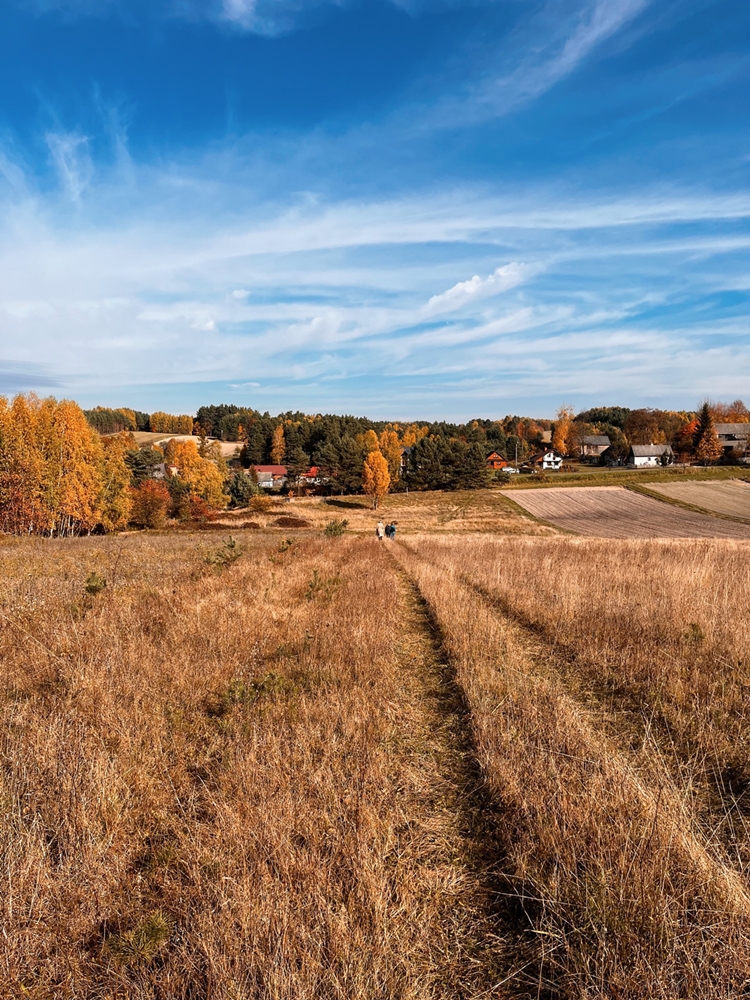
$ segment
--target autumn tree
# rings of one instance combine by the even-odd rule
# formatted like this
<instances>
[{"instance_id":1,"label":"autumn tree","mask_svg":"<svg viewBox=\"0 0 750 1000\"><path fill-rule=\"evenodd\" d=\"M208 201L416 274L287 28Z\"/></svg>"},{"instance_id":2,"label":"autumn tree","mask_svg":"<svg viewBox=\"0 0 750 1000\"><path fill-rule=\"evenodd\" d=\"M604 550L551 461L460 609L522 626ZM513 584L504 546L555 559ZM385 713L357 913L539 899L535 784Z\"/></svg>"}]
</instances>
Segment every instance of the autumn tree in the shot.
<instances>
[{"instance_id":1,"label":"autumn tree","mask_svg":"<svg viewBox=\"0 0 750 1000\"><path fill-rule=\"evenodd\" d=\"M362 484L365 493L373 498L373 509L377 509L379 501L387 494L391 482L387 461L379 450L373 450L367 456L364 463L362 475Z\"/></svg>"},{"instance_id":2,"label":"autumn tree","mask_svg":"<svg viewBox=\"0 0 750 1000\"><path fill-rule=\"evenodd\" d=\"M150 427L153 432L186 435L192 435L194 423L192 416L188 415L173 415L158 411L150 415Z\"/></svg>"},{"instance_id":3,"label":"autumn tree","mask_svg":"<svg viewBox=\"0 0 750 1000\"><path fill-rule=\"evenodd\" d=\"M700 410L698 416L698 424L694 440L695 455L698 461L705 465L716 461L722 456L722 447L715 430L714 421L709 403L705 401Z\"/></svg>"},{"instance_id":4,"label":"autumn tree","mask_svg":"<svg viewBox=\"0 0 750 1000\"><path fill-rule=\"evenodd\" d=\"M379 449L387 462L391 481L396 481L399 477L401 464L402 446L396 431L389 429L385 429L381 434L379 440Z\"/></svg>"},{"instance_id":5,"label":"autumn tree","mask_svg":"<svg viewBox=\"0 0 750 1000\"><path fill-rule=\"evenodd\" d=\"M222 509L228 505L229 497L223 492L224 476L214 461L200 455L195 441L175 441L172 451L174 464L177 468L180 480L188 486L191 495L200 497L213 508Z\"/></svg>"},{"instance_id":6,"label":"autumn tree","mask_svg":"<svg viewBox=\"0 0 750 1000\"><path fill-rule=\"evenodd\" d=\"M286 452L286 447L284 429L283 424L279 423L275 428L273 432L271 444L271 456L272 464L277 465L281 465L284 459Z\"/></svg>"},{"instance_id":7,"label":"autumn tree","mask_svg":"<svg viewBox=\"0 0 750 1000\"><path fill-rule=\"evenodd\" d=\"M688 461L694 456L695 450L695 442L697 435L699 423L697 418L686 422L679 428L672 441L672 447L679 460L683 463Z\"/></svg>"},{"instance_id":8,"label":"autumn tree","mask_svg":"<svg viewBox=\"0 0 750 1000\"><path fill-rule=\"evenodd\" d=\"M568 455L572 446L571 438L572 434L573 412L569 407L561 407L557 414L552 437L552 446L555 451L562 455Z\"/></svg>"},{"instance_id":9,"label":"autumn tree","mask_svg":"<svg viewBox=\"0 0 750 1000\"><path fill-rule=\"evenodd\" d=\"M73 402L18 395L10 405L6 399L0 399L0 523L5 531L66 536L84 533L100 525L110 529L121 526L127 520L129 503L129 472L123 458L129 441L103 444L103 440L88 422L83 411Z\"/></svg>"},{"instance_id":10,"label":"autumn tree","mask_svg":"<svg viewBox=\"0 0 750 1000\"><path fill-rule=\"evenodd\" d=\"M131 520L133 524L141 527L158 529L164 526L172 498L169 490L163 481L147 479L131 492Z\"/></svg>"},{"instance_id":11,"label":"autumn tree","mask_svg":"<svg viewBox=\"0 0 750 1000\"><path fill-rule=\"evenodd\" d=\"M750 412L742 400L739 399L727 404L723 403L717 403L711 404L710 408L715 422L720 423L745 423L750 422Z\"/></svg>"},{"instance_id":12,"label":"autumn tree","mask_svg":"<svg viewBox=\"0 0 750 1000\"><path fill-rule=\"evenodd\" d=\"M103 451L101 462L101 488L99 500L101 511L101 522L106 531L110 531L126 527L131 517L132 495L130 490L131 474L126 458L131 448L131 436L127 434L120 434L104 438L102 442Z\"/></svg>"},{"instance_id":13,"label":"autumn tree","mask_svg":"<svg viewBox=\"0 0 750 1000\"><path fill-rule=\"evenodd\" d=\"M365 455L369 455L372 451L379 450L379 441L377 433L374 430L370 429L364 433L357 436L357 441L360 445Z\"/></svg>"}]
</instances>

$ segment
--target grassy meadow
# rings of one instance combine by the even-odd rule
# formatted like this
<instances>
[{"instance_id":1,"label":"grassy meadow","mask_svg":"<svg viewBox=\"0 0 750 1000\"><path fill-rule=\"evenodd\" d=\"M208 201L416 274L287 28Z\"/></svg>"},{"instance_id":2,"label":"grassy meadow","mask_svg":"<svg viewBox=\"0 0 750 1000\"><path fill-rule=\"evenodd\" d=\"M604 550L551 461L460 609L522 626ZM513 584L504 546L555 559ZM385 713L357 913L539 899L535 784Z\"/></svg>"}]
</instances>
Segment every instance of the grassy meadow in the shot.
<instances>
[{"instance_id":1,"label":"grassy meadow","mask_svg":"<svg viewBox=\"0 0 750 1000\"><path fill-rule=\"evenodd\" d=\"M304 498L254 517L260 529L149 532L63 540L1 538L0 585L2 866L0 996L44 998L296 998L707 998L744 996L750 984L750 679L750 640L744 625L750 605L750 543L723 539L612 540L572 538L524 515L500 493L388 497L379 513L399 523L398 541L378 543L371 533L377 516L357 497L330 503ZM334 516L350 520L344 537L323 538L322 527ZM297 530L275 524L284 515L308 522Z\"/></svg>"}]
</instances>

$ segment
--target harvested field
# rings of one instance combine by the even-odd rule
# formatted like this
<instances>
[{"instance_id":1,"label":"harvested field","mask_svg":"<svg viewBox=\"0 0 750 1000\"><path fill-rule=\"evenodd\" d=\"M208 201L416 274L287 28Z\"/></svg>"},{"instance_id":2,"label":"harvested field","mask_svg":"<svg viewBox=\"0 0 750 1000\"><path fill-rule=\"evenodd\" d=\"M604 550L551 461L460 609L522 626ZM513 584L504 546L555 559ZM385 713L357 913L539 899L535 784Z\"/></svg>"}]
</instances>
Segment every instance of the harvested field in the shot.
<instances>
[{"instance_id":1,"label":"harvested field","mask_svg":"<svg viewBox=\"0 0 750 1000\"><path fill-rule=\"evenodd\" d=\"M698 482L651 484L649 489L666 497L713 512L733 517L750 519L750 483L739 479L735 479L723 482Z\"/></svg>"},{"instance_id":2,"label":"harvested field","mask_svg":"<svg viewBox=\"0 0 750 1000\"><path fill-rule=\"evenodd\" d=\"M513 500L530 513L563 529L587 536L617 538L750 538L750 526L683 509L621 487L601 487L559 488L514 491Z\"/></svg>"}]
</instances>

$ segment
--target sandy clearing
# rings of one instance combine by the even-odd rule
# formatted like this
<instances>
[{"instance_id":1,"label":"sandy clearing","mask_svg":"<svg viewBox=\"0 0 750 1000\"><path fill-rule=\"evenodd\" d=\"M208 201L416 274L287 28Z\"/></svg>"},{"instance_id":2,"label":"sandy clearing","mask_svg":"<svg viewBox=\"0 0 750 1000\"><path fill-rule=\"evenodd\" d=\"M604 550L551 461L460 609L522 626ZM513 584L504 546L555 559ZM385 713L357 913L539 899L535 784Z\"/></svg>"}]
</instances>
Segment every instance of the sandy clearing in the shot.
<instances>
[{"instance_id":1,"label":"sandy clearing","mask_svg":"<svg viewBox=\"0 0 750 1000\"><path fill-rule=\"evenodd\" d=\"M729 480L721 482L692 482L663 484L659 483L649 484L649 489L670 498L701 507L709 511L736 517L750 518L750 483L739 480Z\"/></svg>"},{"instance_id":2,"label":"sandy clearing","mask_svg":"<svg viewBox=\"0 0 750 1000\"><path fill-rule=\"evenodd\" d=\"M707 538L750 538L750 526L682 509L617 486L604 487L556 488L513 492L513 500L530 513L564 529L590 536L614 538L676 538L680 537Z\"/></svg>"}]
</instances>

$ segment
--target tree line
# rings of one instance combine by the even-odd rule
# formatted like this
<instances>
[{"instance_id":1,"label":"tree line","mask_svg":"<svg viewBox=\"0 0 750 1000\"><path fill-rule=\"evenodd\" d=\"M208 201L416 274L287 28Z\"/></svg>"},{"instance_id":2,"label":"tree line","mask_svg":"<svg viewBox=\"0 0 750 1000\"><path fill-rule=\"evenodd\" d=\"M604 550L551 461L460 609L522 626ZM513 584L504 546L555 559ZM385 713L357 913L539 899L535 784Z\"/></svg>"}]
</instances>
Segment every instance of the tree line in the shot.
<instances>
[{"instance_id":1,"label":"tree line","mask_svg":"<svg viewBox=\"0 0 750 1000\"><path fill-rule=\"evenodd\" d=\"M387 491L480 489L493 481L485 459L491 450L520 461L542 446L545 432L551 433L553 446L564 454L574 454L586 433L608 434L613 448L624 455L631 444L670 442L679 459L713 463L723 456L715 429L716 422L750 422L750 413L740 400L730 404L704 404L697 412L603 407L577 413L562 408L554 421L509 415L500 420L478 419L466 423L430 422L401 424L350 416L283 413L276 416L227 404L202 407L195 416L98 407L84 411L73 402L19 395L11 401L0 396L0 531L61 536L115 530L130 524L158 527L170 517L199 518L230 505L242 507L260 490L252 467L266 464L285 465L291 487L308 481L309 468L315 465L321 490L331 493L367 493L376 504ZM133 433L147 429L167 435L197 435L191 440L168 439L160 446L137 444ZM231 469L223 459L217 440L238 441L238 456Z\"/></svg>"}]
</instances>

